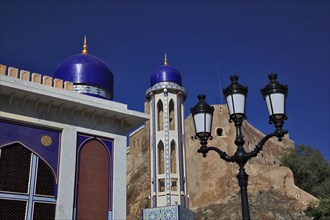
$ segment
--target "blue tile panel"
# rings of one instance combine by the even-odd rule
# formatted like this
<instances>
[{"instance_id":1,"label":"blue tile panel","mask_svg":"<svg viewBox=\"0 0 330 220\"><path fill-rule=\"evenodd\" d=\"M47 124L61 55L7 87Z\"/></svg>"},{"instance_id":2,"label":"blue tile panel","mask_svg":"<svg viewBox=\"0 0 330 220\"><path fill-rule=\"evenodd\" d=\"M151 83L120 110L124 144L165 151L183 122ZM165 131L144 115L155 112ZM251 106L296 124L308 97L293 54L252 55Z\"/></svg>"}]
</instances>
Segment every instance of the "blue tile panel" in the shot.
<instances>
[{"instance_id":1,"label":"blue tile panel","mask_svg":"<svg viewBox=\"0 0 330 220\"><path fill-rule=\"evenodd\" d=\"M166 206L168 207L153 208L147 209L143 209L143 220L177 220L178 218L178 206Z\"/></svg>"},{"instance_id":2,"label":"blue tile panel","mask_svg":"<svg viewBox=\"0 0 330 220\"><path fill-rule=\"evenodd\" d=\"M195 218L195 213L189 209L183 208L178 205L174 205L176 206L168 206L164 207L154 208L143 209L142 216L143 214L142 219L145 220L194 220Z\"/></svg>"},{"instance_id":3,"label":"blue tile panel","mask_svg":"<svg viewBox=\"0 0 330 220\"><path fill-rule=\"evenodd\" d=\"M69 81L76 85L76 84L87 85L92 86L96 88L101 88L107 92L104 92L110 94L110 99L114 98L113 97L114 77L112 72L105 62L94 56L89 54L77 54L67 58L63 62L59 64L54 73L53 77L61 79L65 81ZM104 98L108 99L108 97L99 94L100 98ZM88 93L83 93L85 94L95 96L95 93Z\"/></svg>"}]
</instances>

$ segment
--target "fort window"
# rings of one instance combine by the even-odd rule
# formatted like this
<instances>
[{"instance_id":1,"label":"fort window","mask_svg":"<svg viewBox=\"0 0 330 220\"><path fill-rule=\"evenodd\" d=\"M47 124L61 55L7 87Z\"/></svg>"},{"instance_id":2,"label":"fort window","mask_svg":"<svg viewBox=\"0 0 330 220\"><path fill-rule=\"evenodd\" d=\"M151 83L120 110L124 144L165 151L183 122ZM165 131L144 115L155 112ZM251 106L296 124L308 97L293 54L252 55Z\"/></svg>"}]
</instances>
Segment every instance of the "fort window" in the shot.
<instances>
[{"instance_id":1,"label":"fort window","mask_svg":"<svg viewBox=\"0 0 330 220\"><path fill-rule=\"evenodd\" d=\"M217 136L223 136L223 128L217 128L216 130Z\"/></svg>"}]
</instances>

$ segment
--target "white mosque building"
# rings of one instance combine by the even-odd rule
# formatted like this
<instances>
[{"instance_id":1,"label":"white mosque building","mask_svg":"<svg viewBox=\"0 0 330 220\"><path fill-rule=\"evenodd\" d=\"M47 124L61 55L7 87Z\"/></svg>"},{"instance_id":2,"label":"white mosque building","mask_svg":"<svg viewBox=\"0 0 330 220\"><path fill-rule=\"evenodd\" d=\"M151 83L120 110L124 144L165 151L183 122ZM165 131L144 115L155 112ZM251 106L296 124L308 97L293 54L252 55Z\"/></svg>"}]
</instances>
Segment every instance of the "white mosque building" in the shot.
<instances>
[{"instance_id":1,"label":"white mosque building","mask_svg":"<svg viewBox=\"0 0 330 220\"><path fill-rule=\"evenodd\" d=\"M52 77L26 71L0 64L0 215L1 219L126 219L126 136L129 131L145 122L149 117L146 113L129 110L125 104L112 101L114 77L112 71L103 61L87 52L87 46L85 40L82 53L74 55L64 60L57 68ZM183 174L177 165L175 172L170 173L170 178L178 183L177 189L184 190L181 180ZM172 202L183 202L184 194L180 196L172 194L163 198L159 198L157 202L167 203L169 198ZM162 129L165 134L175 140L176 150L180 151L180 137L172 138L170 129ZM158 181L169 180L165 173L160 176L154 176ZM180 106L182 101L177 101L172 95L167 98L175 100L171 105ZM167 147L165 152L169 153L171 149ZM186 93L182 90L182 99ZM166 181L164 187L170 187Z\"/></svg>"}]
</instances>

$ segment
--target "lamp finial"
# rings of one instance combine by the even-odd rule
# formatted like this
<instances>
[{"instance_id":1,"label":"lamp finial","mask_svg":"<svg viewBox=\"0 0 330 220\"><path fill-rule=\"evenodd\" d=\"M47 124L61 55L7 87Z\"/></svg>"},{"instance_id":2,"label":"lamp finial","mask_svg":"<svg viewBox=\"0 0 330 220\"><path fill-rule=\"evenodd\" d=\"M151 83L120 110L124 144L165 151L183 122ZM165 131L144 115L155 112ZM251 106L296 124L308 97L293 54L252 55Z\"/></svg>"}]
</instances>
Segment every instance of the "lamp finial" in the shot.
<instances>
[{"instance_id":1,"label":"lamp finial","mask_svg":"<svg viewBox=\"0 0 330 220\"><path fill-rule=\"evenodd\" d=\"M204 94L199 94L198 97L198 99L202 101L203 100L204 101L206 97L206 95Z\"/></svg>"},{"instance_id":2,"label":"lamp finial","mask_svg":"<svg viewBox=\"0 0 330 220\"><path fill-rule=\"evenodd\" d=\"M229 77L232 82L237 82L239 78L239 76L235 74L234 74Z\"/></svg>"},{"instance_id":3,"label":"lamp finial","mask_svg":"<svg viewBox=\"0 0 330 220\"><path fill-rule=\"evenodd\" d=\"M269 80L274 81L277 79L278 74L276 73L272 73L268 75Z\"/></svg>"}]
</instances>

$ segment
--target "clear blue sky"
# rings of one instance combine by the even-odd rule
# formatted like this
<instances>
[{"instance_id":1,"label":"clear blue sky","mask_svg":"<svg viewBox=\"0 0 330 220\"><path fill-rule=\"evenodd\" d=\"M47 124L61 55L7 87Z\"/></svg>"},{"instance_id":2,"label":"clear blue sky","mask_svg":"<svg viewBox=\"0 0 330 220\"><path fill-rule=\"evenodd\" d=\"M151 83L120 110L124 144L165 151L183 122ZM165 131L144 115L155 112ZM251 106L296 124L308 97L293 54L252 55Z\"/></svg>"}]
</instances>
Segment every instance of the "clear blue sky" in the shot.
<instances>
[{"instance_id":1,"label":"clear blue sky","mask_svg":"<svg viewBox=\"0 0 330 220\"><path fill-rule=\"evenodd\" d=\"M239 74L241 84L248 86L247 113L248 121L264 133L273 132L273 126L268 124L268 115L260 90L268 82L267 73L278 72L280 82L289 86L289 93L287 101L287 114L289 118L284 125L289 130L291 139L297 144L309 145L321 150L326 158L330 159L329 144L329 127L330 23L330 1L4 1L0 2L0 63L44 74L51 75L59 63L67 57L81 52L83 36L87 34L88 51L105 61L115 74L115 101L126 103L130 109L142 111L145 98L145 91L148 87L151 74L163 61L164 53L168 54L168 62L181 72L184 87L189 91L186 103L186 116L190 113L189 108L197 103L196 96L200 93L205 93L210 104L224 104L220 84L224 89L229 83L229 76L234 73Z\"/></svg>"}]
</instances>

